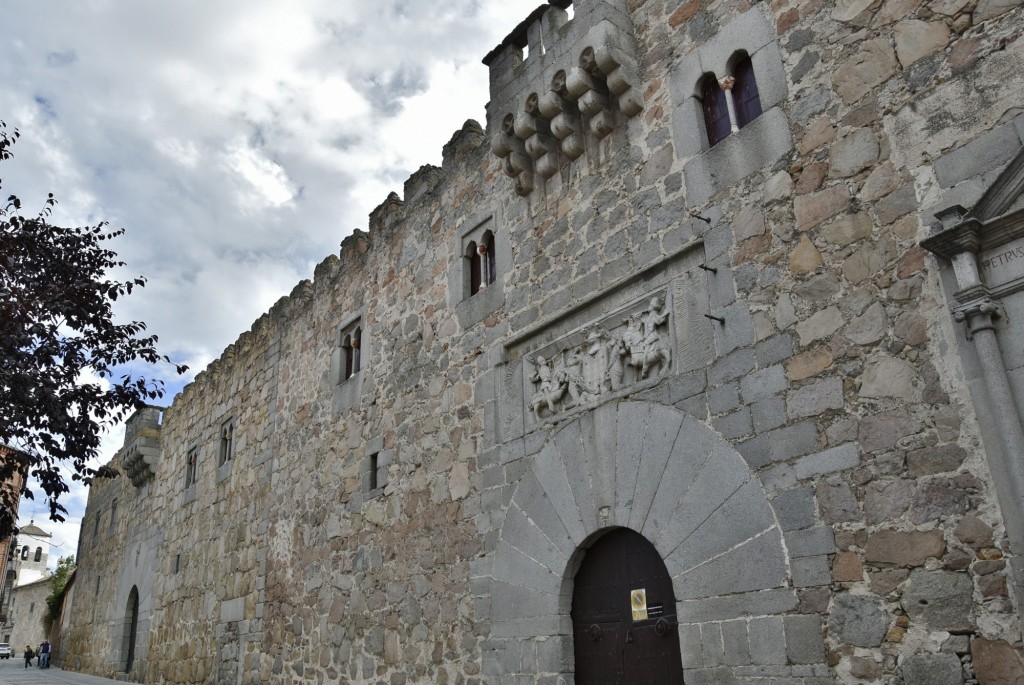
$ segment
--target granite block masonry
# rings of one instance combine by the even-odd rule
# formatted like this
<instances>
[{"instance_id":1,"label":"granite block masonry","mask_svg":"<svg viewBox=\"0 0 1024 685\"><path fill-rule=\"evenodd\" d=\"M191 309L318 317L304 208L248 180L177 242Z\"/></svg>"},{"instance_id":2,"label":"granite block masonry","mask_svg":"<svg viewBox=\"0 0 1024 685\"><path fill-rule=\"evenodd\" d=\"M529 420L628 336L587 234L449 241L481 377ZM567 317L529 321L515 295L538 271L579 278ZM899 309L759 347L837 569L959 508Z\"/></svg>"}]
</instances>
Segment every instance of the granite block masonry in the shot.
<instances>
[{"instance_id":1,"label":"granite block masonry","mask_svg":"<svg viewBox=\"0 0 1024 685\"><path fill-rule=\"evenodd\" d=\"M265 314L165 408L146 408L132 421L114 465L130 476L94 484L83 522L72 610L61 629L65 668L150 683L426 683L492 685L586 682L585 666L599 660L614 682L640 683L652 648L678 683L954 683L1020 677L1024 534L1024 369L1024 152L1024 116L1006 105L1024 96L1024 8L1013 2L554 0L532 12L486 59L492 90L484 126L469 120L444 148L441 167L423 166L303 282ZM603 561L625 563L622 583L598 572L603 539L633 540ZM629 582L629 561L643 557L665 586ZM606 619L582 615L595 596L609 597Z\"/></svg>"}]
</instances>

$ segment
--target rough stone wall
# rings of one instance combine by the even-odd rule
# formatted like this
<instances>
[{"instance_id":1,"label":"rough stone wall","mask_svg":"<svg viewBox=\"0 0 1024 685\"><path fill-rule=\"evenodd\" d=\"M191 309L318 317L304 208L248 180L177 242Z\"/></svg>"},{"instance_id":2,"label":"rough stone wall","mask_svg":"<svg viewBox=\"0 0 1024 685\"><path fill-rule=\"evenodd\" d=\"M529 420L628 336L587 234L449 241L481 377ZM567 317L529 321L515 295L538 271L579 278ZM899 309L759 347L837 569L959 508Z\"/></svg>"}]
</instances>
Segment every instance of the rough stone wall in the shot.
<instances>
[{"instance_id":1,"label":"rough stone wall","mask_svg":"<svg viewBox=\"0 0 1024 685\"><path fill-rule=\"evenodd\" d=\"M631 117L617 109L609 136L587 138L585 154L520 196L489 146L504 113L492 102L486 134L470 123L446 147L442 168L424 167L371 215L369 233L357 233L190 385L165 414L154 477L141 489L122 478L94 489L85 521L69 665L93 672L115 671L127 591L146 582L151 610L143 675L148 683L392 682L519 683L572 682L572 643L563 603L549 630L527 603L505 602L494 587L517 577L509 568L514 522L526 484L570 428L636 402L710 429L738 455L729 471L770 503L767 525L781 541L782 572L753 604L737 584L679 605L686 682L927 683L998 682L1021 675L1019 604L1008 585L1008 540L988 468L963 334L953 324L937 261L918 246L935 209L976 198L1024 137L1017 116L1024 81L1023 9L1006 0L869 0L766 3L630 0L643 110ZM519 361L590 320L664 286L670 266L689 254L704 265L707 358L684 371L679 367L577 413L506 431L508 377ZM688 107L701 74L737 48L750 51L774 105L753 123L710 150ZM466 304L457 289L462 236L489 216L512 250L498 282ZM339 382L339 329L358 316L364 333L363 370ZM573 550L581 531L549 565L529 566L539 583L571 582ZM229 417L235 420L235 458L217 466L219 431ZM93 517L106 515L115 497L125 522L92 540ZM199 448L199 482L185 489L186 457ZM96 577L102 578L93 611L85 608ZM660 502L656 484L635 491ZM709 546L715 537L707 530L693 540ZM537 77L526 67L511 79Z\"/></svg>"},{"instance_id":2,"label":"rough stone wall","mask_svg":"<svg viewBox=\"0 0 1024 685\"><path fill-rule=\"evenodd\" d=\"M146 651L149 640L149 618L152 608L154 582L156 578L156 554L167 528L161 518L162 510L150 497L149 488L138 488L125 476L110 480L97 479L91 487L88 507L81 527L77 559L85 559L87 563L77 565L75 582L77 603L64 631L64 662L67 668L109 676L125 672L127 648L125 627L130 594L133 586L139 594L139 624L143 629L138 634L132 674L137 677L145 672Z\"/></svg>"}]
</instances>

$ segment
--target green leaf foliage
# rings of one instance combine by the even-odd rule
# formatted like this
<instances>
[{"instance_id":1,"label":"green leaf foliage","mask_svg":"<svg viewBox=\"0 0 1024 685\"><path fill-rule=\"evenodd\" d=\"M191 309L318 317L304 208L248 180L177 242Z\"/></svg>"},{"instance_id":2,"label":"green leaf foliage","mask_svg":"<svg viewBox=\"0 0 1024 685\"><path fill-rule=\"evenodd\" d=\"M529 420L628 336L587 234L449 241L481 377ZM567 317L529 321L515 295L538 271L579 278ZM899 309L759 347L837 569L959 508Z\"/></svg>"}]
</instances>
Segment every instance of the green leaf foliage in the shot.
<instances>
[{"instance_id":1,"label":"green leaf foliage","mask_svg":"<svg viewBox=\"0 0 1024 685\"><path fill-rule=\"evenodd\" d=\"M50 578L51 586L51 591L46 600L47 609L44 619L44 625L47 632L59 615L68 581L75 568L74 555L59 558L55 572Z\"/></svg>"}]
</instances>

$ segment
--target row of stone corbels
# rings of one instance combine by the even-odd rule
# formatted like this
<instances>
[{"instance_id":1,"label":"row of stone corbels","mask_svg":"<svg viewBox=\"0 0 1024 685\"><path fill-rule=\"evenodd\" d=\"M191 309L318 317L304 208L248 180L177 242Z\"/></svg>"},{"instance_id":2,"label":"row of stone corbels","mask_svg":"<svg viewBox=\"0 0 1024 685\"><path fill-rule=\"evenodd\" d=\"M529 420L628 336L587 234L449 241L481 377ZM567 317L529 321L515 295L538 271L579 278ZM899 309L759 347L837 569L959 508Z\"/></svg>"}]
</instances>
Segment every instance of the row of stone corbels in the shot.
<instances>
[{"instance_id":1,"label":"row of stone corbels","mask_svg":"<svg viewBox=\"0 0 1024 685\"><path fill-rule=\"evenodd\" d=\"M616 108L628 117L634 117L643 109L639 73L632 41L626 39L618 28L606 21L591 29L578 52L576 66L551 72L547 87L531 92L525 99L520 110L506 114L491 141L491 151L502 160L503 171L515 180L516 192L523 197L534 190L534 172L545 179L551 178L559 168L558 151L573 161L586 151L585 137L587 128L598 140L607 136L615 129Z\"/></svg>"},{"instance_id":2,"label":"row of stone corbels","mask_svg":"<svg viewBox=\"0 0 1024 685\"><path fill-rule=\"evenodd\" d=\"M132 442L125 446L122 451L121 461L124 469L133 485L137 488L143 485L155 475L160 458L160 428L143 428L137 433Z\"/></svg>"}]
</instances>

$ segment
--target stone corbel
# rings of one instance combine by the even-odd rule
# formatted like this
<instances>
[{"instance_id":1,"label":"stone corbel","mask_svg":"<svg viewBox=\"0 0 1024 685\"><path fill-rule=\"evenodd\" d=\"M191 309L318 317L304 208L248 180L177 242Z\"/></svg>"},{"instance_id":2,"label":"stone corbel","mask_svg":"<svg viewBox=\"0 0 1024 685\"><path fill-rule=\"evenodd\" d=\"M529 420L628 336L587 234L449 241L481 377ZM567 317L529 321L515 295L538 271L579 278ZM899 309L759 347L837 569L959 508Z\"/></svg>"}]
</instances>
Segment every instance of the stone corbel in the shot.
<instances>
[{"instance_id":1,"label":"stone corbel","mask_svg":"<svg viewBox=\"0 0 1024 685\"><path fill-rule=\"evenodd\" d=\"M558 170L557 151L557 142L551 135L549 122L541 117L536 94L532 94L527 100L526 110L517 114L514 120L514 128L516 136L524 141L526 153L534 162L536 172L546 179L552 177Z\"/></svg>"},{"instance_id":2,"label":"stone corbel","mask_svg":"<svg viewBox=\"0 0 1024 685\"><path fill-rule=\"evenodd\" d=\"M550 118L550 127L553 135L559 140L562 151L571 161L580 157L585 151L585 143L582 131L582 125L578 108L568 99L567 76L565 71L558 71L552 79L551 89L538 99L538 107L541 112Z\"/></svg>"},{"instance_id":3,"label":"stone corbel","mask_svg":"<svg viewBox=\"0 0 1024 685\"><path fill-rule=\"evenodd\" d=\"M509 113L502 122L501 128L493 137L491 143L491 151L502 160L502 168L505 174L514 179L517 193L521 195L526 195L533 190L533 166L531 158L527 153L525 143L515 135L515 117Z\"/></svg>"},{"instance_id":4,"label":"stone corbel","mask_svg":"<svg viewBox=\"0 0 1024 685\"><path fill-rule=\"evenodd\" d=\"M566 87L570 97L576 99L579 109L584 116L588 118L590 130L599 138L604 138L614 130L614 114L611 110L607 87L604 82L591 73L584 65L592 65L593 55L588 47L581 59L581 66L572 68L568 73L566 81Z\"/></svg>"},{"instance_id":5,"label":"stone corbel","mask_svg":"<svg viewBox=\"0 0 1024 685\"><path fill-rule=\"evenodd\" d=\"M618 29L610 25L601 25L590 35L590 54L587 59L590 64L604 76L609 92L618 98L619 107L627 117L635 117L643 108L643 101L637 90L640 82L638 65L633 57L620 46L626 43Z\"/></svg>"}]
</instances>

